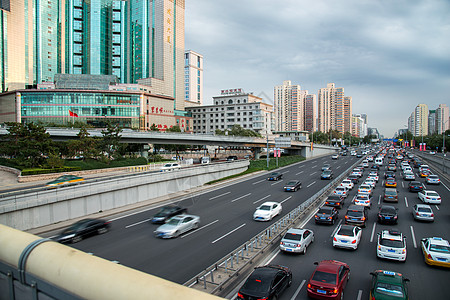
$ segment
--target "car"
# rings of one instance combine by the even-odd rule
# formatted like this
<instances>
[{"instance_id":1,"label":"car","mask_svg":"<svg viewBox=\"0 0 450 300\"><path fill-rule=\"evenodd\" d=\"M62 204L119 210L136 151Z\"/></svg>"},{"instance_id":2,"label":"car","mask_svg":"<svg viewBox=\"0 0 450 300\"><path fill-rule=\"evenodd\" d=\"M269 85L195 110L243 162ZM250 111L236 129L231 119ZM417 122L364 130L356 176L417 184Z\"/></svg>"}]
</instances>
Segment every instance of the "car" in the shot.
<instances>
[{"instance_id":1,"label":"car","mask_svg":"<svg viewBox=\"0 0 450 300\"><path fill-rule=\"evenodd\" d=\"M348 196L348 191L346 187L341 186L337 186L333 191L332 193L336 195L339 195L345 198Z\"/></svg>"},{"instance_id":2,"label":"car","mask_svg":"<svg viewBox=\"0 0 450 300\"><path fill-rule=\"evenodd\" d=\"M404 277L401 273L394 272L394 271L381 270L377 270L369 274L372 275L372 282L369 297L369 299L374 300L409 300L408 293L407 282L409 282L409 279Z\"/></svg>"},{"instance_id":3,"label":"car","mask_svg":"<svg viewBox=\"0 0 450 300\"><path fill-rule=\"evenodd\" d=\"M301 188L302 186L301 182L297 180L290 180L284 187L284 191L291 191L295 192Z\"/></svg>"},{"instance_id":4,"label":"car","mask_svg":"<svg viewBox=\"0 0 450 300\"><path fill-rule=\"evenodd\" d=\"M373 181L378 182L379 180L379 176L375 174L376 175L372 174L369 174L366 180L368 179L371 180L375 180Z\"/></svg>"},{"instance_id":5,"label":"car","mask_svg":"<svg viewBox=\"0 0 450 300\"><path fill-rule=\"evenodd\" d=\"M437 153L434 151L430 151L429 154L434 155Z\"/></svg>"},{"instance_id":6,"label":"car","mask_svg":"<svg viewBox=\"0 0 450 300\"><path fill-rule=\"evenodd\" d=\"M362 165L364 168L368 168L369 166L368 160L364 160L362 161Z\"/></svg>"},{"instance_id":7,"label":"car","mask_svg":"<svg viewBox=\"0 0 450 300\"><path fill-rule=\"evenodd\" d=\"M422 169L424 170L420 171L419 175L421 178L425 178L429 176L430 174L431 176L431 171L427 169Z\"/></svg>"},{"instance_id":8,"label":"car","mask_svg":"<svg viewBox=\"0 0 450 300\"><path fill-rule=\"evenodd\" d=\"M371 207L371 199L369 195L367 194L357 194L353 199L353 204L363 206L370 209Z\"/></svg>"},{"instance_id":9,"label":"car","mask_svg":"<svg viewBox=\"0 0 450 300\"><path fill-rule=\"evenodd\" d=\"M437 192L429 190L423 190L419 192L418 193L418 197L423 203L436 204L440 204L441 202L441 198L439 194Z\"/></svg>"},{"instance_id":10,"label":"car","mask_svg":"<svg viewBox=\"0 0 450 300\"><path fill-rule=\"evenodd\" d=\"M355 175L350 175L346 178L350 180L351 180L353 184L355 184L359 183L359 176Z\"/></svg>"},{"instance_id":11,"label":"car","mask_svg":"<svg viewBox=\"0 0 450 300\"><path fill-rule=\"evenodd\" d=\"M395 187L397 187L397 183L394 178L389 178L387 179L386 179L385 183L385 187L397 188Z\"/></svg>"},{"instance_id":12,"label":"car","mask_svg":"<svg viewBox=\"0 0 450 300\"><path fill-rule=\"evenodd\" d=\"M377 182L374 179L370 178L366 178L366 179L363 183L363 184L368 185L372 187L372 189L375 189L376 185Z\"/></svg>"},{"instance_id":13,"label":"car","mask_svg":"<svg viewBox=\"0 0 450 300\"><path fill-rule=\"evenodd\" d=\"M393 171L394 173L397 169L396 165L394 163L390 163L389 165L388 163L387 170L389 171Z\"/></svg>"},{"instance_id":14,"label":"car","mask_svg":"<svg viewBox=\"0 0 450 300\"><path fill-rule=\"evenodd\" d=\"M340 185L346 188L350 191L352 188L353 190L354 184L350 179L346 179L342 181Z\"/></svg>"},{"instance_id":15,"label":"car","mask_svg":"<svg viewBox=\"0 0 450 300\"><path fill-rule=\"evenodd\" d=\"M264 202L264 203L257 207L256 210L253 215L253 220L260 221L268 221L272 220L275 216L279 215L282 211L282 207L280 203L276 202Z\"/></svg>"},{"instance_id":16,"label":"car","mask_svg":"<svg viewBox=\"0 0 450 300\"><path fill-rule=\"evenodd\" d=\"M434 214L432 209L429 205L423 204L415 204L413 207L412 213L415 220L422 221L426 221L433 222L434 220Z\"/></svg>"},{"instance_id":17,"label":"car","mask_svg":"<svg viewBox=\"0 0 450 300\"><path fill-rule=\"evenodd\" d=\"M186 232L196 229L200 226L200 217L198 216L186 214L181 214L183 215L178 215L171 218L164 224L158 227L154 232L155 236L161 238L167 239L168 238L173 238L177 237Z\"/></svg>"},{"instance_id":18,"label":"car","mask_svg":"<svg viewBox=\"0 0 450 300\"><path fill-rule=\"evenodd\" d=\"M419 192L423 190L424 188L421 182L415 181L411 181L408 187L408 188L410 192Z\"/></svg>"},{"instance_id":19,"label":"car","mask_svg":"<svg viewBox=\"0 0 450 300\"><path fill-rule=\"evenodd\" d=\"M383 195L383 201L386 202L398 202L398 191L394 188L385 188Z\"/></svg>"},{"instance_id":20,"label":"car","mask_svg":"<svg viewBox=\"0 0 450 300\"><path fill-rule=\"evenodd\" d=\"M430 170L430 169L429 165L424 164L420 164L419 168L419 172L423 171L424 170Z\"/></svg>"},{"instance_id":21,"label":"car","mask_svg":"<svg viewBox=\"0 0 450 300\"><path fill-rule=\"evenodd\" d=\"M356 250L360 242L362 233L362 229L357 226L341 224L338 228L333 238L333 247L344 248L348 248Z\"/></svg>"},{"instance_id":22,"label":"car","mask_svg":"<svg viewBox=\"0 0 450 300\"><path fill-rule=\"evenodd\" d=\"M288 267L277 265L265 265L267 266L256 267L239 290L236 299L242 300L261 299L278 299L278 298L286 288L290 287L292 283L292 272Z\"/></svg>"},{"instance_id":23,"label":"car","mask_svg":"<svg viewBox=\"0 0 450 300\"><path fill-rule=\"evenodd\" d=\"M333 176L333 172L329 169L330 170L324 170L321 175L321 179L326 179L331 180Z\"/></svg>"},{"instance_id":24,"label":"car","mask_svg":"<svg viewBox=\"0 0 450 300\"><path fill-rule=\"evenodd\" d=\"M365 207L353 204L348 207L346 214L344 218L345 220L345 224L361 226L361 227L365 227L368 217Z\"/></svg>"},{"instance_id":25,"label":"car","mask_svg":"<svg viewBox=\"0 0 450 300\"><path fill-rule=\"evenodd\" d=\"M75 185L84 182L84 178L79 176L71 175L66 174L66 175L61 176L52 181L46 183L46 188L50 189L59 187L64 186Z\"/></svg>"},{"instance_id":26,"label":"car","mask_svg":"<svg viewBox=\"0 0 450 300\"><path fill-rule=\"evenodd\" d=\"M358 158L362 158L363 154L361 153L357 153L356 156Z\"/></svg>"},{"instance_id":27,"label":"car","mask_svg":"<svg viewBox=\"0 0 450 300\"><path fill-rule=\"evenodd\" d=\"M430 237L428 238L423 238L421 241L421 246L425 261L429 265L450 268L450 246L449 241L444 239L440 237Z\"/></svg>"},{"instance_id":28,"label":"car","mask_svg":"<svg viewBox=\"0 0 450 300\"><path fill-rule=\"evenodd\" d=\"M342 208L344 204L344 197L340 195L334 194L330 194L325 201L325 205L328 206L339 208Z\"/></svg>"},{"instance_id":29,"label":"car","mask_svg":"<svg viewBox=\"0 0 450 300\"><path fill-rule=\"evenodd\" d=\"M413 172L404 172L403 175L403 179L407 181L415 180L415 176Z\"/></svg>"},{"instance_id":30,"label":"car","mask_svg":"<svg viewBox=\"0 0 450 300\"><path fill-rule=\"evenodd\" d=\"M312 230L306 229L294 228L290 228L283 236L280 242L280 250L286 252L301 253L306 254L307 248L310 244L314 242L314 234Z\"/></svg>"},{"instance_id":31,"label":"car","mask_svg":"<svg viewBox=\"0 0 450 300\"><path fill-rule=\"evenodd\" d=\"M378 223L383 224L397 224L398 222L398 209L393 206L389 205L382 205L379 209L377 216L377 219Z\"/></svg>"},{"instance_id":32,"label":"car","mask_svg":"<svg viewBox=\"0 0 450 300\"><path fill-rule=\"evenodd\" d=\"M344 290L350 277L350 267L345 263L334 260L323 260L323 261L313 263L317 266L310 278L307 285L307 295L312 298L319 299L343 299Z\"/></svg>"},{"instance_id":33,"label":"car","mask_svg":"<svg viewBox=\"0 0 450 300\"><path fill-rule=\"evenodd\" d=\"M351 175L355 175L359 177L360 178L361 178L363 173L361 169L357 168L355 168L354 170L353 168Z\"/></svg>"},{"instance_id":34,"label":"car","mask_svg":"<svg viewBox=\"0 0 450 300\"><path fill-rule=\"evenodd\" d=\"M181 166L177 163L166 163L161 167L160 172L166 172L180 170L181 168Z\"/></svg>"},{"instance_id":35,"label":"car","mask_svg":"<svg viewBox=\"0 0 450 300\"><path fill-rule=\"evenodd\" d=\"M342 156L347 156L347 151L344 151L342 154Z\"/></svg>"},{"instance_id":36,"label":"car","mask_svg":"<svg viewBox=\"0 0 450 300\"><path fill-rule=\"evenodd\" d=\"M434 174L429 174L431 175L427 176L426 181L427 184L434 184L438 185L440 184L440 180L438 176Z\"/></svg>"},{"instance_id":37,"label":"car","mask_svg":"<svg viewBox=\"0 0 450 300\"><path fill-rule=\"evenodd\" d=\"M238 157L236 156L230 155L232 156L228 156L226 159L226 161L231 161L238 160Z\"/></svg>"},{"instance_id":38,"label":"car","mask_svg":"<svg viewBox=\"0 0 450 300\"><path fill-rule=\"evenodd\" d=\"M361 184L359 188L358 189L358 194L363 193L370 194L368 195L372 196L373 190L371 186L367 184Z\"/></svg>"},{"instance_id":39,"label":"car","mask_svg":"<svg viewBox=\"0 0 450 300\"><path fill-rule=\"evenodd\" d=\"M110 230L110 222L102 219L87 218L76 222L69 227L65 229L53 239L60 243L76 243L88 237L99 234L104 234Z\"/></svg>"},{"instance_id":40,"label":"car","mask_svg":"<svg viewBox=\"0 0 450 300\"><path fill-rule=\"evenodd\" d=\"M384 230L378 233L377 246L377 257L387 259L400 261L405 262L407 255L406 242L406 238L400 231L393 229L388 230Z\"/></svg>"},{"instance_id":41,"label":"car","mask_svg":"<svg viewBox=\"0 0 450 300\"><path fill-rule=\"evenodd\" d=\"M395 180L395 172L391 171L386 171L384 175L385 179L390 178L394 178Z\"/></svg>"},{"instance_id":42,"label":"car","mask_svg":"<svg viewBox=\"0 0 450 300\"><path fill-rule=\"evenodd\" d=\"M331 168L330 164L324 164L321 169L321 171L330 170L331 170Z\"/></svg>"},{"instance_id":43,"label":"car","mask_svg":"<svg viewBox=\"0 0 450 300\"><path fill-rule=\"evenodd\" d=\"M380 165L376 163L374 164L373 165L372 163L371 170L379 170L380 169Z\"/></svg>"},{"instance_id":44,"label":"car","mask_svg":"<svg viewBox=\"0 0 450 300\"><path fill-rule=\"evenodd\" d=\"M177 205L166 205L168 206L164 206L151 218L151 223L157 224L161 224L165 223L168 219L174 216L188 212L187 211L187 209L179 206Z\"/></svg>"},{"instance_id":45,"label":"car","mask_svg":"<svg viewBox=\"0 0 450 300\"><path fill-rule=\"evenodd\" d=\"M318 224L325 223L330 224L334 224L338 217L339 212L338 212L336 208L327 206L322 206L317 212L315 215L315 223Z\"/></svg>"},{"instance_id":46,"label":"car","mask_svg":"<svg viewBox=\"0 0 450 300\"><path fill-rule=\"evenodd\" d=\"M267 179L269 181L277 181L281 179L282 179L283 175L281 172L274 172L270 174Z\"/></svg>"},{"instance_id":47,"label":"car","mask_svg":"<svg viewBox=\"0 0 450 300\"><path fill-rule=\"evenodd\" d=\"M340 157L339 156L338 154L334 154L334 156L333 154L331 158L334 160L336 160Z\"/></svg>"}]
</instances>

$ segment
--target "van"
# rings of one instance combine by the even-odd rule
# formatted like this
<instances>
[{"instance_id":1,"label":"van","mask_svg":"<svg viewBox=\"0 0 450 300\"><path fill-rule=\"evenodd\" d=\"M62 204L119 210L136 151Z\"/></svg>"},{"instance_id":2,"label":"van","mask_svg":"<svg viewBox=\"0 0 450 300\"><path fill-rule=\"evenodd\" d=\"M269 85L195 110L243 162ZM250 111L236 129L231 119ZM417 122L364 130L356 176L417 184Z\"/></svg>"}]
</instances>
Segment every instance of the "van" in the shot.
<instances>
[{"instance_id":1,"label":"van","mask_svg":"<svg viewBox=\"0 0 450 300\"><path fill-rule=\"evenodd\" d=\"M383 165L383 158L379 157L378 157L376 158L375 159L375 164L379 165Z\"/></svg>"},{"instance_id":2,"label":"van","mask_svg":"<svg viewBox=\"0 0 450 300\"><path fill-rule=\"evenodd\" d=\"M361 227L365 227L368 215L364 206L356 205L350 205L348 209L344 218L345 218L345 224L352 225L360 226Z\"/></svg>"}]
</instances>

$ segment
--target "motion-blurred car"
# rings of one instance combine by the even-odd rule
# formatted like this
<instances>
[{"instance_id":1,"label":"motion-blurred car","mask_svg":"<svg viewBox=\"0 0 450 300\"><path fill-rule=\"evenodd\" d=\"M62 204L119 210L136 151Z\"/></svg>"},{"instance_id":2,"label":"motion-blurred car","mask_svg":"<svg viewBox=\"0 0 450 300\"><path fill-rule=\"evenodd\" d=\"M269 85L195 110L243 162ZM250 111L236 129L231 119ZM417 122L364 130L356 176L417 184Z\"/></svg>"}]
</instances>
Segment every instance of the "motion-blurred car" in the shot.
<instances>
[{"instance_id":1,"label":"motion-blurred car","mask_svg":"<svg viewBox=\"0 0 450 300\"><path fill-rule=\"evenodd\" d=\"M443 267L450 268L450 242L440 237L428 237L430 238L425 238L421 240L421 246L425 261L429 265L439 266Z\"/></svg>"},{"instance_id":2,"label":"motion-blurred car","mask_svg":"<svg viewBox=\"0 0 450 300\"><path fill-rule=\"evenodd\" d=\"M424 221L434 222L434 214L431 207L429 205L425 204L415 204L413 207L412 213L415 220Z\"/></svg>"},{"instance_id":3,"label":"motion-blurred car","mask_svg":"<svg viewBox=\"0 0 450 300\"><path fill-rule=\"evenodd\" d=\"M338 154L334 154L334 156L333 154L331 158L334 160L336 160L340 157L339 156Z\"/></svg>"},{"instance_id":4,"label":"motion-blurred car","mask_svg":"<svg viewBox=\"0 0 450 300\"><path fill-rule=\"evenodd\" d=\"M253 220L260 221L269 221L282 212L282 207L280 203L276 202L266 202L257 207L256 210L253 215Z\"/></svg>"},{"instance_id":5,"label":"motion-blurred car","mask_svg":"<svg viewBox=\"0 0 450 300\"><path fill-rule=\"evenodd\" d=\"M441 204L441 198L439 194L435 191L427 190L423 190L419 192L418 193L418 197L423 203L430 204Z\"/></svg>"},{"instance_id":6,"label":"motion-blurred car","mask_svg":"<svg viewBox=\"0 0 450 300\"><path fill-rule=\"evenodd\" d=\"M292 273L290 269L286 267L277 265L268 265L260 267L256 267L252 273L245 282L238 292L237 299L242 300L265 299L277 299L285 289L291 285L292 281Z\"/></svg>"},{"instance_id":7,"label":"motion-blurred car","mask_svg":"<svg viewBox=\"0 0 450 300\"><path fill-rule=\"evenodd\" d=\"M355 175L350 175L346 178L350 180L351 180L353 184L355 184L359 183L359 176Z\"/></svg>"},{"instance_id":8,"label":"motion-blurred car","mask_svg":"<svg viewBox=\"0 0 450 300\"><path fill-rule=\"evenodd\" d=\"M419 175L421 178L425 178L432 174L430 170L426 169L425 169L421 171L420 171Z\"/></svg>"},{"instance_id":9,"label":"motion-blurred car","mask_svg":"<svg viewBox=\"0 0 450 300\"><path fill-rule=\"evenodd\" d=\"M277 181L281 179L282 179L283 174L279 172L274 172L270 174L267 179L270 181Z\"/></svg>"},{"instance_id":10,"label":"motion-blurred car","mask_svg":"<svg viewBox=\"0 0 450 300\"><path fill-rule=\"evenodd\" d=\"M372 187L372 189L375 189L376 185L376 181L374 179L370 178L366 178L366 180L362 183L365 184L366 184Z\"/></svg>"},{"instance_id":11,"label":"motion-blurred car","mask_svg":"<svg viewBox=\"0 0 450 300\"><path fill-rule=\"evenodd\" d=\"M62 243L75 243L80 241L83 239L94 235L101 234L108 232L110 228L110 222L102 219L95 219L89 218L91 219L84 219L77 222L71 225L71 226L64 230L58 235L53 239L56 241Z\"/></svg>"},{"instance_id":12,"label":"motion-blurred car","mask_svg":"<svg viewBox=\"0 0 450 300\"><path fill-rule=\"evenodd\" d=\"M325 179L330 180L332 179L333 175L332 171L330 169L328 170L324 170L321 175L321 179Z\"/></svg>"},{"instance_id":13,"label":"motion-blurred car","mask_svg":"<svg viewBox=\"0 0 450 300\"><path fill-rule=\"evenodd\" d=\"M318 212L315 215L315 223L318 224L326 223L327 224L334 224L338 217L339 212L338 212L336 208L327 206L322 206L324 207L319 208Z\"/></svg>"},{"instance_id":14,"label":"motion-blurred car","mask_svg":"<svg viewBox=\"0 0 450 300\"><path fill-rule=\"evenodd\" d=\"M301 188L302 186L301 182L297 180L290 180L284 187L284 191L291 191L295 192Z\"/></svg>"},{"instance_id":15,"label":"motion-blurred car","mask_svg":"<svg viewBox=\"0 0 450 300\"><path fill-rule=\"evenodd\" d=\"M187 209L181 207L177 205L169 205L163 207L152 217L151 222L155 224L161 224L165 223L168 219L174 216L182 214L187 212Z\"/></svg>"},{"instance_id":16,"label":"motion-blurred car","mask_svg":"<svg viewBox=\"0 0 450 300\"><path fill-rule=\"evenodd\" d=\"M394 178L395 180L395 173L392 171L386 171L384 175L385 179L390 178Z\"/></svg>"},{"instance_id":17,"label":"motion-blurred car","mask_svg":"<svg viewBox=\"0 0 450 300\"><path fill-rule=\"evenodd\" d=\"M325 205L328 206L339 208L342 208L344 204L344 197L339 195L334 194L330 194L325 201Z\"/></svg>"},{"instance_id":18,"label":"motion-blurred car","mask_svg":"<svg viewBox=\"0 0 450 300\"><path fill-rule=\"evenodd\" d=\"M438 185L440 184L440 180L438 176L433 174L429 174L431 175L427 176L426 181L427 184L434 184Z\"/></svg>"},{"instance_id":19,"label":"motion-blurred car","mask_svg":"<svg viewBox=\"0 0 450 300\"><path fill-rule=\"evenodd\" d=\"M365 193L370 195L371 196L372 196L373 190L371 186L367 184L363 184L365 183L361 184L359 188L358 189L358 194Z\"/></svg>"},{"instance_id":20,"label":"motion-blurred car","mask_svg":"<svg viewBox=\"0 0 450 300\"><path fill-rule=\"evenodd\" d=\"M77 176L73 175L63 175L54 180L47 183L46 182L46 187L50 189L59 187L64 186L74 185L82 183L84 180L84 178L82 177Z\"/></svg>"},{"instance_id":21,"label":"motion-blurred car","mask_svg":"<svg viewBox=\"0 0 450 300\"><path fill-rule=\"evenodd\" d=\"M360 227L351 225L340 225L333 238L333 247L344 248L348 248L356 250L360 242L362 233L362 229Z\"/></svg>"},{"instance_id":22,"label":"motion-blurred car","mask_svg":"<svg viewBox=\"0 0 450 300\"><path fill-rule=\"evenodd\" d=\"M411 181L408 188L410 192L418 192L422 191L424 187L423 186L421 182L416 181L412 181L412 183Z\"/></svg>"},{"instance_id":23,"label":"motion-blurred car","mask_svg":"<svg viewBox=\"0 0 450 300\"><path fill-rule=\"evenodd\" d=\"M306 254L307 248L314 240L314 234L312 230L306 229L292 228L287 231L283 237L280 242L280 250L287 252L301 253Z\"/></svg>"},{"instance_id":24,"label":"motion-blurred car","mask_svg":"<svg viewBox=\"0 0 450 300\"><path fill-rule=\"evenodd\" d=\"M406 237L400 232L396 230L384 230L378 234L377 247L377 257L382 258L393 260L402 261L406 261L407 252L406 245Z\"/></svg>"},{"instance_id":25,"label":"motion-blurred car","mask_svg":"<svg viewBox=\"0 0 450 300\"><path fill-rule=\"evenodd\" d=\"M181 169L181 166L177 163L167 163L161 167L160 172L165 172L176 171Z\"/></svg>"},{"instance_id":26,"label":"motion-blurred car","mask_svg":"<svg viewBox=\"0 0 450 300\"><path fill-rule=\"evenodd\" d=\"M330 170L331 168L330 164L324 164L321 169L321 171Z\"/></svg>"},{"instance_id":27,"label":"motion-blurred car","mask_svg":"<svg viewBox=\"0 0 450 300\"><path fill-rule=\"evenodd\" d=\"M158 227L154 232L156 237L165 238L172 238L177 237L184 233L194 229L198 228L200 224L200 217L195 215L181 214L183 215L178 215L171 218L164 224Z\"/></svg>"},{"instance_id":28,"label":"motion-blurred car","mask_svg":"<svg viewBox=\"0 0 450 300\"><path fill-rule=\"evenodd\" d=\"M413 172L404 172L403 175L403 179L407 181L415 180L415 176Z\"/></svg>"},{"instance_id":29,"label":"motion-blurred car","mask_svg":"<svg viewBox=\"0 0 450 300\"><path fill-rule=\"evenodd\" d=\"M406 278L400 273L391 271L381 270L377 270L370 273L372 276L372 283L370 291L369 299L374 300L408 300L408 291L406 283L410 280Z\"/></svg>"},{"instance_id":30,"label":"motion-blurred car","mask_svg":"<svg viewBox=\"0 0 450 300\"><path fill-rule=\"evenodd\" d=\"M345 263L334 260L324 260L319 263L317 262L313 263L317 266L310 278L307 285L307 295L312 298L319 299L343 299L344 290L350 277L350 267Z\"/></svg>"}]
</instances>

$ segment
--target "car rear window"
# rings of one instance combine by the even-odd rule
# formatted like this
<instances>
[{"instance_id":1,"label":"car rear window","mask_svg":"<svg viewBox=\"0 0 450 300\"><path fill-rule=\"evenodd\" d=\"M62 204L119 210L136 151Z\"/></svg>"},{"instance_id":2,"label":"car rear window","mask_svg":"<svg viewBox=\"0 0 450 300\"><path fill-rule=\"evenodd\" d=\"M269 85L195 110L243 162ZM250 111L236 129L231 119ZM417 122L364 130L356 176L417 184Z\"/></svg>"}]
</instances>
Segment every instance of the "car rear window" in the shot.
<instances>
[{"instance_id":1,"label":"car rear window","mask_svg":"<svg viewBox=\"0 0 450 300\"><path fill-rule=\"evenodd\" d=\"M398 248L404 248L404 246L403 241L388 239L382 239L384 238L380 239L380 245L387 247Z\"/></svg>"},{"instance_id":2,"label":"car rear window","mask_svg":"<svg viewBox=\"0 0 450 300\"><path fill-rule=\"evenodd\" d=\"M353 230L349 228L342 228L338 231L338 235L351 236L355 235L353 234Z\"/></svg>"},{"instance_id":3,"label":"car rear window","mask_svg":"<svg viewBox=\"0 0 450 300\"><path fill-rule=\"evenodd\" d=\"M354 217L363 217L363 213L360 211L356 211L351 210L347 211L347 216Z\"/></svg>"},{"instance_id":4,"label":"car rear window","mask_svg":"<svg viewBox=\"0 0 450 300\"><path fill-rule=\"evenodd\" d=\"M322 271L316 271L313 276L312 280L324 283L332 284L336 284L337 280L337 278L336 274L324 272Z\"/></svg>"},{"instance_id":5,"label":"car rear window","mask_svg":"<svg viewBox=\"0 0 450 300\"><path fill-rule=\"evenodd\" d=\"M268 277L268 280L265 280L260 277L250 277L246 282L243 287L243 290L246 290L258 293L267 292L270 287L271 281Z\"/></svg>"},{"instance_id":6,"label":"car rear window","mask_svg":"<svg viewBox=\"0 0 450 300\"><path fill-rule=\"evenodd\" d=\"M385 193L385 195L390 195L394 196L398 193L395 191L390 191L386 190Z\"/></svg>"},{"instance_id":7,"label":"car rear window","mask_svg":"<svg viewBox=\"0 0 450 300\"><path fill-rule=\"evenodd\" d=\"M375 289L378 293L395 297L403 298L403 290L401 286L378 282Z\"/></svg>"},{"instance_id":8,"label":"car rear window","mask_svg":"<svg viewBox=\"0 0 450 300\"><path fill-rule=\"evenodd\" d=\"M426 195L429 196L435 197L439 197L439 196L436 192L428 191Z\"/></svg>"},{"instance_id":9,"label":"car rear window","mask_svg":"<svg viewBox=\"0 0 450 300\"><path fill-rule=\"evenodd\" d=\"M324 208L320 208L322 209L319 209L318 213L321 214L330 214L332 210L330 209Z\"/></svg>"},{"instance_id":10,"label":"car rear window","mask_svg":"<svg viewBox=\"0 0 450 300\"><path fill-rule=\"evenodd\" d=\"M300 234L290 233L286 233L284 237L282 238L284 239L293 240L300 241L302 239L302 235Z\"/></svg>"},{"instance_id":11,"label":"car rear window","mask_svg":"<svg viewBox=\"0 0 450 300\"><path fill-rule=\"evenodd\" d=\"M263 210L267 211L271 209L271 206L265 205L264 205L260 207L259 210Z\"/></svg>"},{"instance_id":12,"label":"car rear window","mask_svg":"<svg viewBox=\"0 0 450 300\"><path fill-rule=\"evenodd\" d=\"M425 207L419 207L417 210L420 212L431 212L433 211L429 208Z\"/></svg>"}]
</instances>

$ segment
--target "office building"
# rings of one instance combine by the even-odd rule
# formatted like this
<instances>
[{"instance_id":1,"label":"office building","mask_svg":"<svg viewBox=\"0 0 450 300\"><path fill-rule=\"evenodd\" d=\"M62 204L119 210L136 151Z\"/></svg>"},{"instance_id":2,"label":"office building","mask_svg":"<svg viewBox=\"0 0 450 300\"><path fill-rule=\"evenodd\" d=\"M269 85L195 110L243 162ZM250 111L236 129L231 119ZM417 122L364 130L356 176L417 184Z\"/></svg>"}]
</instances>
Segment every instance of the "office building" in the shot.
<instances>
[{"instance_id":1,"label":"office building","mask_svg":"<svg viewBox=\"0 0 450 300\"><path fill-rule=\"evenodd\" d=\"M186 106L191 106L188 104L193 104L195 103L199 105L203 105L203 56L193 51L187 50L185 54L184 79L185 101L187 101Z\"/></svg>"},{"instance_id":2,"label":"office building","mask_svg":"<svg viewBox=\"0 0 450 300\"><path fill-rule=\"evenodd\" d=\"M449 118L450 116L449 111L449 107L445 104L440 104L436 110L436 129L438 134L441 134L450 129L450 123Z\"/></svg>"}]
</instances>

